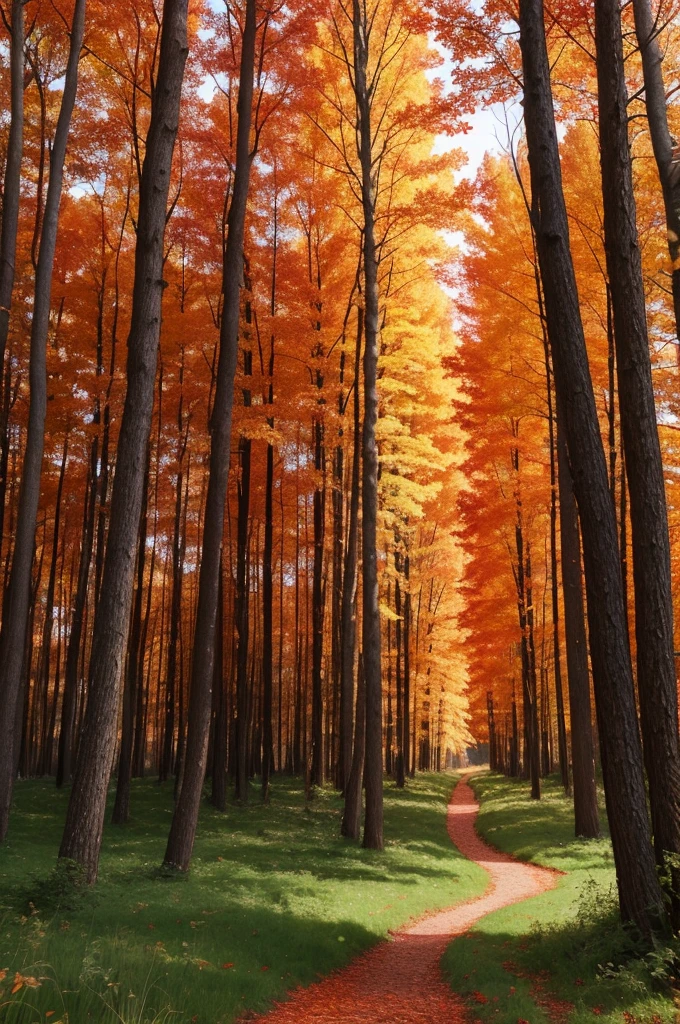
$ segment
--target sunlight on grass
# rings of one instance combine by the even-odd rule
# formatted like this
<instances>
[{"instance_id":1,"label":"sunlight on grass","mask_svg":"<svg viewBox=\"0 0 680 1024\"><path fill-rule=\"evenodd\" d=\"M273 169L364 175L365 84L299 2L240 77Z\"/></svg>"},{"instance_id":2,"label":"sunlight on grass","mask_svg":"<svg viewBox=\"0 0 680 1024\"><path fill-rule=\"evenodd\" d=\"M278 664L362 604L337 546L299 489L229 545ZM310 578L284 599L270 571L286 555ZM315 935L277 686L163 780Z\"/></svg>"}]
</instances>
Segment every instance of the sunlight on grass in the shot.
<instances>
[{"instance_id":1,"label":"sunlight on grass","mask_svg":"<svg viewBox=\"0 0 680 1024\"><path fill-rule=\"evenodd\" d=\"M0 852L0 900L7 908L0 929L0 969L8 972L0 988L0 1003L7 998L17 974L41 980L38 988L23 985L0 1013L0 1019L15 1024L69 1018L70 1024L88 1021L163 1022L169 1009L176 1024L224 1024L247 1009L262 1009L288 990L327 974L412 917L468 899L484 891L485 873L455 852L446 833L445 806L455 781L453 775L425 775L400 792L390 783L386 784L385 853L366 851L339 838L341 800L326 788L306 807L300 780L275 779L270 807L263 807L254 788L250 807L230 807L225 815L203 806L192 871L188 878L171 880L158 875L172 807L172 789L145 780L135 783L132 796L133 820L125 827L107 826L97 890L72 906L53 907L45 883L54 865L67 797L47 781L19 782L9 841ZM18 916L17 899L25 901L23 919ZM34 913L27 903L34 894Z\"/></svg>"},{"instance_id":2,"label":"sunlight on grass","mask_svg":"<svg viewBox=\"0 0 680 1024\"><path fill-rule=\"evenodd\" d=\"M677 1020L677 1011L669 995L661 987L655 992L648 976L630 956L630 944L619 923L615 897L615 875L611 847L607 837L595 841L576 840L573 835L573 807L556 777L543 780L543 800L530 801L527 783L485 774L472 782L481 804L476 828L489 843L510 854L564 872L556 888L521 904L505 908L479 921L472 933L451 943L442 963L454 989L469 998L477 1020L499 1024L547 1024L556 1018L579 1024L598 1020L611 1024L669 1024ZM610 964L624 963L624 970L614 977L604 977L598 966Z\"/></svg>"}]
</instances>

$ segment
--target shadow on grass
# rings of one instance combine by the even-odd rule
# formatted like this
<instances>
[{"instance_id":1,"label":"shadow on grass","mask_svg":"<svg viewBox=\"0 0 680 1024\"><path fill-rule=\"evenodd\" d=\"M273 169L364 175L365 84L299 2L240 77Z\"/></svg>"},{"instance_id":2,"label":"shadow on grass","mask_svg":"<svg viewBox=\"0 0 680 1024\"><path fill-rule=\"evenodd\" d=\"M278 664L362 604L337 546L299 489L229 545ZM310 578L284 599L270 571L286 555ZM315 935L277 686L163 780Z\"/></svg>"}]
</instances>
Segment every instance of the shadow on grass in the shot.
<instances>
[{"instance_id":1,"label":"shadow on grass","mask_svg":"<svg viewBox=\"0 0 680 1024\"><path fill-rule=\"evenodd\" d=\"M339 838L341 801L333 791L322 789L307 807L300 779L275 778L271 804L264 808L254 787L248 807L230 806L225 815L203 805L191 873L185 878L160 878L158 872L172 811L172 789L149 780L134 782L132 794L133 820L125 827L106 826L99 881L92 901L76 907L56 906L44 896L56 857L67 797L43 781L19 783L9 841L0 851L0 902L15 904L17 892L33 894L34 914L7 914L0 928L0 971L8 971L0 987L0 1004L7 996L16 973L40 981L39 988L25 983L12 998L22 1010L0 1010L0 1020L18 1024L69 1019L69 1024L164 1021L169 1008L175 1024L227 1024L246 1009L262 1009L288 990L332 971L413 917L472 898L484 890L487 876L453 849L446 831L445 806L455 781L453 776L426 776L413 781L405 792L386 785L386 849L382 855Z\"/></svg>"},{"instance_id":2,"label":"shadow on grass","mask_svg":"<svg viewBox=\"0 0 680 1024\"><path fill-rule=\"evenodd\" d=\"M29 980L14 994L0 998L0 1019L7 1024L29 1024L45 1020L48 1014L78 1024L91 1020L106 1024L153 1021L172 1011L172 1020L211 1023L232 1020L246 1009L263 1010L290 989L316 980L319 970L325 975L376 941L377 936L352 920L326 922L300 916L280 906L267 910L246 901L231 900L228 907L216 912L206 910L197 922L175 918L171 909L155 907L146 942L127 927L99 930L94 919L87 926L81 919L60 922L55 931L39 943L39 959L31 959L38 930L43 931L45 922L31 919L24 927L23 947L5 967L10 981L18 975ZM78 955L64 957L64 945L77 929Z\"/></svg>"},{"instance_id":3,"label":"shadow on grass","mask_svg":"<svg viewBox=\"0 0 680 1024\"><path fill-rule=\"evenodd\" d=\"M556 888L523 903L508 907L481 920L472 933L451 943L442 963L454 989L469 998L479 1021L497 1024L517 1024L518 1020L541 1024L557 1020L586 1024L596 1016L608 1024L670 1024L676 1020L677 1011L670 986L672 976L661 950L644 962L632 936L623 929L618 914L611 847L607 838L593 841L575 840L573 833L573 806L554 777L543 782L544 798L539 804L530 800L525 784L488 774L475 779L474 787L482 802L476 827L487 841L512 855L565 871Z\"/></svg>"}]
</instances>

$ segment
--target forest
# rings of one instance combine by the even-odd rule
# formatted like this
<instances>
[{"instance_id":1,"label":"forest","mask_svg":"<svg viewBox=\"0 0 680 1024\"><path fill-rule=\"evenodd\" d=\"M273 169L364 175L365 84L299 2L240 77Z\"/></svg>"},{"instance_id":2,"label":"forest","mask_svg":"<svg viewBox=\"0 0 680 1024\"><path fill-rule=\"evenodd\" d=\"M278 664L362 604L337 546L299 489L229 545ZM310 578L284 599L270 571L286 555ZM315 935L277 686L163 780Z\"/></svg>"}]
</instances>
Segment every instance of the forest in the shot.
<instances>
[{"instance_id":1,"label":"forest","mask_svg":"<svg viewBox=\"0 0 680 1024\"><path fill-rule=\"evenodd\" d=\"M676 0L295 0L0 0L0 1020L70 1022L265 1021L570 1022L670 1023L680 1001L680 768L677 667L680 649L680 6ZM471 926L480 928L485 989L462 973ZM531 949L548 974L565 957L584 978L534 976ZM518 947L510 960L493 943L495 919ZM521 899L535 910L533 939L511 907ZM494 990L501 960L514 985Z\"/></svg>"}]
</instances>

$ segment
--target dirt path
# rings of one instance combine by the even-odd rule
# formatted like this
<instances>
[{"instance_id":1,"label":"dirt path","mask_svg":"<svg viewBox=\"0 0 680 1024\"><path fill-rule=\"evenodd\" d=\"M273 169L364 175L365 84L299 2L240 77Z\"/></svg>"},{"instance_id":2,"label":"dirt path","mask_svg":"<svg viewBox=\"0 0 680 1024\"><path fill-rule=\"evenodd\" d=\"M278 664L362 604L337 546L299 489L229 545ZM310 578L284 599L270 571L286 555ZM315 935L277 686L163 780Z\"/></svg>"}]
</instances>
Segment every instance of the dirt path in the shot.
<instances>
[{"instance_id":1,"label":"dirt path","mask_svg":"<svg viewBox=\"0 0 680 1024\"><path fill-rule=\"evenodd\" d=\"M292 993L290 999L267 1014L256 1019L265 1024L463 1024L466 1018L465 1006L441 975L439 961L450 939L466 931L486 914L548 890L556 884L556 874L549 870L521 863L491 848L477 836L474 826L478 805L466 778L456 786L447 810L447 827L450 838L463 855L481 865L490 876L488 889L479 898L424 918L373 948L341 970L318 983Z\"/></svg>"}]
</instances>

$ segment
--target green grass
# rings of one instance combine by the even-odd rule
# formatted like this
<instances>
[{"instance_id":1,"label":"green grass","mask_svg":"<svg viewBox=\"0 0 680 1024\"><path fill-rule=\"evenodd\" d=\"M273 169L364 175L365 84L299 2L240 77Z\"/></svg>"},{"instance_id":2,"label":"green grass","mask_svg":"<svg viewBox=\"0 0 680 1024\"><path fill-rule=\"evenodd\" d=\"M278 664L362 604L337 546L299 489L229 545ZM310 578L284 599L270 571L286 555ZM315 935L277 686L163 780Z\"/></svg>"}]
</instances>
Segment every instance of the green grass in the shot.
<instances>
[{"instance_id":1,"label":"green grass","mask_svg":"<svg viewBox=\"0 0 680 1024\"><path fill-rule=\"evenodd\" d=\"M555 890L490 915L476 925L473 933L451 942L443 962L453 988L468 998L479 1021L497 1024L550 1024L546 995L574 1006L567 1018L570 1024L583 1024L597 1019L608 1024L668 1024L678 1018L670 993L651 979L649 968L659 967L658 957L646 965L632 959L630 941L619 924L615 902L615 873L609 839L590 841L573 839L573 809L555 777L544 781L542 801L530 801L526 784L491 774L477 777L473 785L482 804L477 829L491 844L517 857L564 871Z\"/></svg>"},{"instance_id":2,"label":"green grass","mask_svg":"<svg viewBox=\"0 0 680 1024\"><path fill-rule=\"evenodd\" d=\"M408 918L473 897L485 889L485 873L456 854L447 837L444 812L454 776L421 776L403 792L387 782L385 812L386 849L383 854L366 851L339 838L340 799L325 789L306 807L299 780L275 779L270 807L263 807L254 788L250 807L230 807L225 815L203 806L192 869L188 879L169 879L157 876L172 812L172 790L144 780L133 785L133 820L127 827L106 827L99 882L94 893L77 905L57 908L45 882L55 863L67 797L46 780L18 783L9 840L0 851L0 902L11 909L0 913L0 969L8 972L0 987L0 1020L5 1024L112 1022L160 1022L214 1024L231 1021L246 1009L261 1010L296 985L304 985L344 964ZM11 996L15 972L41 980L40 987L24 987ZM34 895L34 911L20 918L15 907L26 893Z\"/></svg>"}]
</instances>

